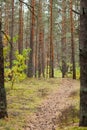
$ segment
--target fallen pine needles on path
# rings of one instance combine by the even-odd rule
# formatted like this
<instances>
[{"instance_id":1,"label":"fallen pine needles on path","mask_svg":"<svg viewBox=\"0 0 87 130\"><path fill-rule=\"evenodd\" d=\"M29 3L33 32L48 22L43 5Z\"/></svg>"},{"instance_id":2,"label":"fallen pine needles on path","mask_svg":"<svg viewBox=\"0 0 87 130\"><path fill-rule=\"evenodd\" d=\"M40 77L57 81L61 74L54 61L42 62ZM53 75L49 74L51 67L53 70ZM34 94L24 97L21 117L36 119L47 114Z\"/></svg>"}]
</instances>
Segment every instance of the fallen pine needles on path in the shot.
<instances>
[{"instance_id":1,"label":"fallen pine needles on path","mask_svg":"<svg viewBox=\"0 0 87 130\"><path fill-rule=\"evenodd\" d=\"M79 93L79 81L74 80L70 79L62 79L62 82L57 90L50 94L44 102L39 106L37 110L33 115L29 116L27 120L27 124L26 124L24 129L27 130L55 130L57 129L62 130L68 125L73 124L73 125L78 121L79 111L78 113L79 101L79 97L78 99Z\"/></svg>"}]
</instances>

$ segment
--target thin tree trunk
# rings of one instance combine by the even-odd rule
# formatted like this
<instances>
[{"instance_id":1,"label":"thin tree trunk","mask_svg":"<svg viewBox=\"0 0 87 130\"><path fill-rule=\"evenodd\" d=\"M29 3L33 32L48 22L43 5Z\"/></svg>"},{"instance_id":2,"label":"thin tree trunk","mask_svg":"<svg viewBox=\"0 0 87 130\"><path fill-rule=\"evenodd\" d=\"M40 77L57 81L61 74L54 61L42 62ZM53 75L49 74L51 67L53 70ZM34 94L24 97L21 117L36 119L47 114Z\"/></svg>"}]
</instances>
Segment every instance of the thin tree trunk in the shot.
<instances>
[{"instance_id":1,"label":"thin tree trunk","mask_svg":"<svg viewBox=\"0 0 87 130\"><path fill-rule=\"evenodd\" d=\"M43 61L42 56L42 41L43 43L42 34L43 36L42 31L42 2L43 1L39 0L39 45L38 58L38 77L41 77L42 75L42 59Z\"/></svg>"},{"instance_id":2,"label":"thin tree trunk","mask_svg":"<svg viewBox=\"0 0 87 130\"><path fill-rule=\"evenodd\" d=\"M87 0L81 0L81 8L80 23L80 38L79 36L80 40L80 62L81 72L80 70L81 74L80 81L81 85L79 86L81 86L80 91L80 124L78 125L82 126L86 126L87 128Z\"/></svg>"},{"instance_id":3,"label":"thin tree trunk","mask_svg":"<svg viewBox=\"0 0 87 130\"><path fill-rule=\"evenodd\" d=\"M46 73L48 79L49 77L49 50L48 52L49 48L47 51L47 64Z\"/></svg>"},{"instance_id":4,"label":"thin tree trunk","mask_svg":"<svg viewBox=\"0 0 87 130\"><path fill-rule=\"evenodd\" d=\"M38 18L37 16L37 20L36 33L36 40L35 53L35 77L37 77L38 65L38 25L39 27L38 22Z\"/></svg>"},{"instance_id":5,"label":"thin tree trunk","mask_svg":"<svg viewBox=\"0 0 87 130\"><path fill-rule=\"evenodd\" d=\"M51 12L53 12L52 8L53 2L53 0L50 0L50 75L49 73L50 78L53 78L54 76L54 55L53 42L53 13Z\"/></svg>"},{"instance_id":6,"label":"thin tree trunk","mask_svg":"<svg viewBox=\"0 0 87 130\"><path fill-rule=\"evenodd\" d=\"M28 66L28 75L27 73L28 77L33 77L35 71L34 68L34 39L35 27L34 29L35 23L35 14L34 16L35 12L35 8L34 10L35 6L34 8L35 4L35 0L31 0L32 10L31 19L31 23L30 27L31 25L30 32L31 30L30 35L30 48L31 50L29 55Z\"/></svg>"},{"instance_id":7,"label":"thin tree trunk","mask_svg":"<svg viewBox=\"0 0 87 130\"><path fill-rule=\"evenodd\" d=\"M44 29L42 24L42 74L44 78L45 76L44 72L45 74L45 69L44 71L45 67L45 61L44 54L45 56L44 51L45 51L44 48Z\"/></svg>"},{"instance_id":8,"label":"thin tree trunk","mask_svg":"<svg viewBox=\"0 0 87 130\"><path fill-rule=\"evenodd\" d=\"M62 73L62 78L64 78L66 73L66 0L63 0L62 5L62 36L61 40L62 44L61 47L62 45L62 69L61 67Z\"/></svg>"},{"instance_id":9,"label":"thin tree trunk","mask_svg":"<svg viewBox=\"0 0 87 130\"><path fill-rule=\"evenodd\" d=\"M12 16L11 29L11 39L10 52L10 68L12 68L12 64L13 56L13 38L14 26L14 0L12 0Z\"/></svg>"},{"instance_id":10,"label":"thin tree trunk","mask_svg":"<svg viewBox=\"0 0 87 130\"><path fill-rule=\"evenodd\" d=\"M49 78L50 76L50 72L49 68L50 64L50 38L49 40L50 34L49 35L50 29L49 29L50 23L50 19L48 17L48 21L46 22L48 22L48 26L47 26L49 30L48 29L48 35L47 33L48 37L47 35L46 48L46 77ZM49 10L49 7L48 8Z\"/></svg>"},{"instance_id":11,"label":"thin tree trunk","mask_svg":"<svg viewBox=\"0 0 87 130\"><path fill-rule=\"evenodd\" d=\"M74 27L73 18L72 5L72 0L70 0L70 16L71 30L71 42L72 54L72 58L71 56L72 60L73 72L73 79L76 79L76 72L75 59L75 49L74 36Z\"/></svg>"},{"instance_id":12,"label":"thin tree trunk","mask_svg":"<svg viewBox=\"0 0 87 130\"><path fill-rule=\"evenodd\" d=\"M9 5L7 1L5 4L5 19L4 30L7 36L9 36L9 16L8 18L9 14ZM7 45L8 45L8 41L4 44Z\"/></svg>"},{"instance_id":13,"label":"thin tree trunk","mask_svg":"<svg viewBox=\"0 0 87 130\"><path fill-rule=\"evenodd\" d=\"M19 32L18 45L18 50L20 54L22 53L23 49L23 15L22 2L19 2L19 6L20 4L19 9Z\"/></svg>"},{"instance_id":14,"label":"thin tree trunk","mask_svg":"<svg viewBox=\"0 0 87 130\"><path fill-rule=\"evenodd\" d=\"M28 18L29 13L28 15L29 12L27 12L27 17L26 28L26 32L25 30L26 36L26 41L25 46L26 50L29 46L28 43L29 45L28 39L29 31L28 27L29 29L29 16Z\"/></svg>"}]
</instances>

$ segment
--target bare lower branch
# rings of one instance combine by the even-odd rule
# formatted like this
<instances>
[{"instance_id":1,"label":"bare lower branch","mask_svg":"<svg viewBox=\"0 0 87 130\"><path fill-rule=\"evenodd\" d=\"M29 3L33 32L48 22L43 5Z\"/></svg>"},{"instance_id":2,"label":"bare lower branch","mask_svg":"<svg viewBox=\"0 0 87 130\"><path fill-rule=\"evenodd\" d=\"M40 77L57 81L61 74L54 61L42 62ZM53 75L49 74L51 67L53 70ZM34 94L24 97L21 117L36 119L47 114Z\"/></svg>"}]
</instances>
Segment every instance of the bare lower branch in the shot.
<instances>
[{"instance_id":1,"label":"bare lower branch","mask_svg":"<svg viewBox=\"0 0 87 130\"><path fill-rule=\"evenodd\" d=\"M6 38L10 45L11 47L12 45L12 44L8 37L6 33L2 30L1 32L5 35Z\"/></svg>"},{"instance_id":2,"label":"bare lower branch","mask_svg":"<svg viewBox=\"0 0 87 130\"><path fill-rule=\"evenodd\" d=\"M21 0L18 0L27 6L28 7L34 8L32 6Z\"/></svg>"},{"instance_id":3,"label":"bare lower branch","mask_svg":"<svg viewBox=\"0 0 87 130\"><path fill-rule=\"evenodd\" d=\"M80 15L80 13L72 9L73 12L79 15Z\"/></svg>"},{"instance_id":4,"label":"bare lower branch","mask_svg":"<svg viewBox=\"0 0 87 130\"><path fill-rule=\"evenodd\" d=\"M33 11L32 12L33 7L25 2L21 0L18 1L21 2L27 6L27 7L33 15L37 17ZM32 9L31 10L31 8L32 8Z\"/></svg>"}]
</instances>

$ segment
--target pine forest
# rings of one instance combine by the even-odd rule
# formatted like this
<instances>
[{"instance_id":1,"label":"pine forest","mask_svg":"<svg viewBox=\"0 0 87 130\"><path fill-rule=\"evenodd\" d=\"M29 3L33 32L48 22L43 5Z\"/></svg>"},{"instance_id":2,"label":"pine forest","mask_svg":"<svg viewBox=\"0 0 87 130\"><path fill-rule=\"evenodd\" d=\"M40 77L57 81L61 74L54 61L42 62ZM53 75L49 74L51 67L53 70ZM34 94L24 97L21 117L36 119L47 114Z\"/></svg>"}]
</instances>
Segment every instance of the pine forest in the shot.
<instances>
[{"instance_id":1,"label":"pine forest","mask_svg":"<svg viewBox=\"0 0 87 130\"><path fill-rule=\"evenodd\" d=\"M87 130L87 1L85 0L0 0L0 130Z\"/></svg>"}]
</instances>

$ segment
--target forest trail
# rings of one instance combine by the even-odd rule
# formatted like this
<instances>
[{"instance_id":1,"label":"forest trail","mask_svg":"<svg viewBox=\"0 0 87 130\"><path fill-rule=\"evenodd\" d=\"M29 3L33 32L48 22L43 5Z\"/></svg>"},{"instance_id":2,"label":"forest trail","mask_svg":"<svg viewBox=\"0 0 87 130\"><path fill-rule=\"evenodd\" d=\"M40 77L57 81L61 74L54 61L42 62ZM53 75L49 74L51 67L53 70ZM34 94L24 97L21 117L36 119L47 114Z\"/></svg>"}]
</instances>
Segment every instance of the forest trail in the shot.
<instances>
[{"instance_id":1,"label":"forest trail","mask_svg":"<svg viewBox=\"0 0 87 130\"><path fill-rule=\"evenodd\" d=\"M27 120L27 123L24 129L25 130L56 130L56 128L58 124L58 122L60 122L61 121L60 116L63 115L64 110L65 110L71 106L73 106L75 104L74 99L70 100L71 95L74 94L76 93L74 92L78 92L79 88L79 81L74 80L70 79L62 79L62 82L59 87L57 91L50 94L43 102L38 108L36 113L32 116L31 117L29 116Z\"/></svg>"}]
</instances>

